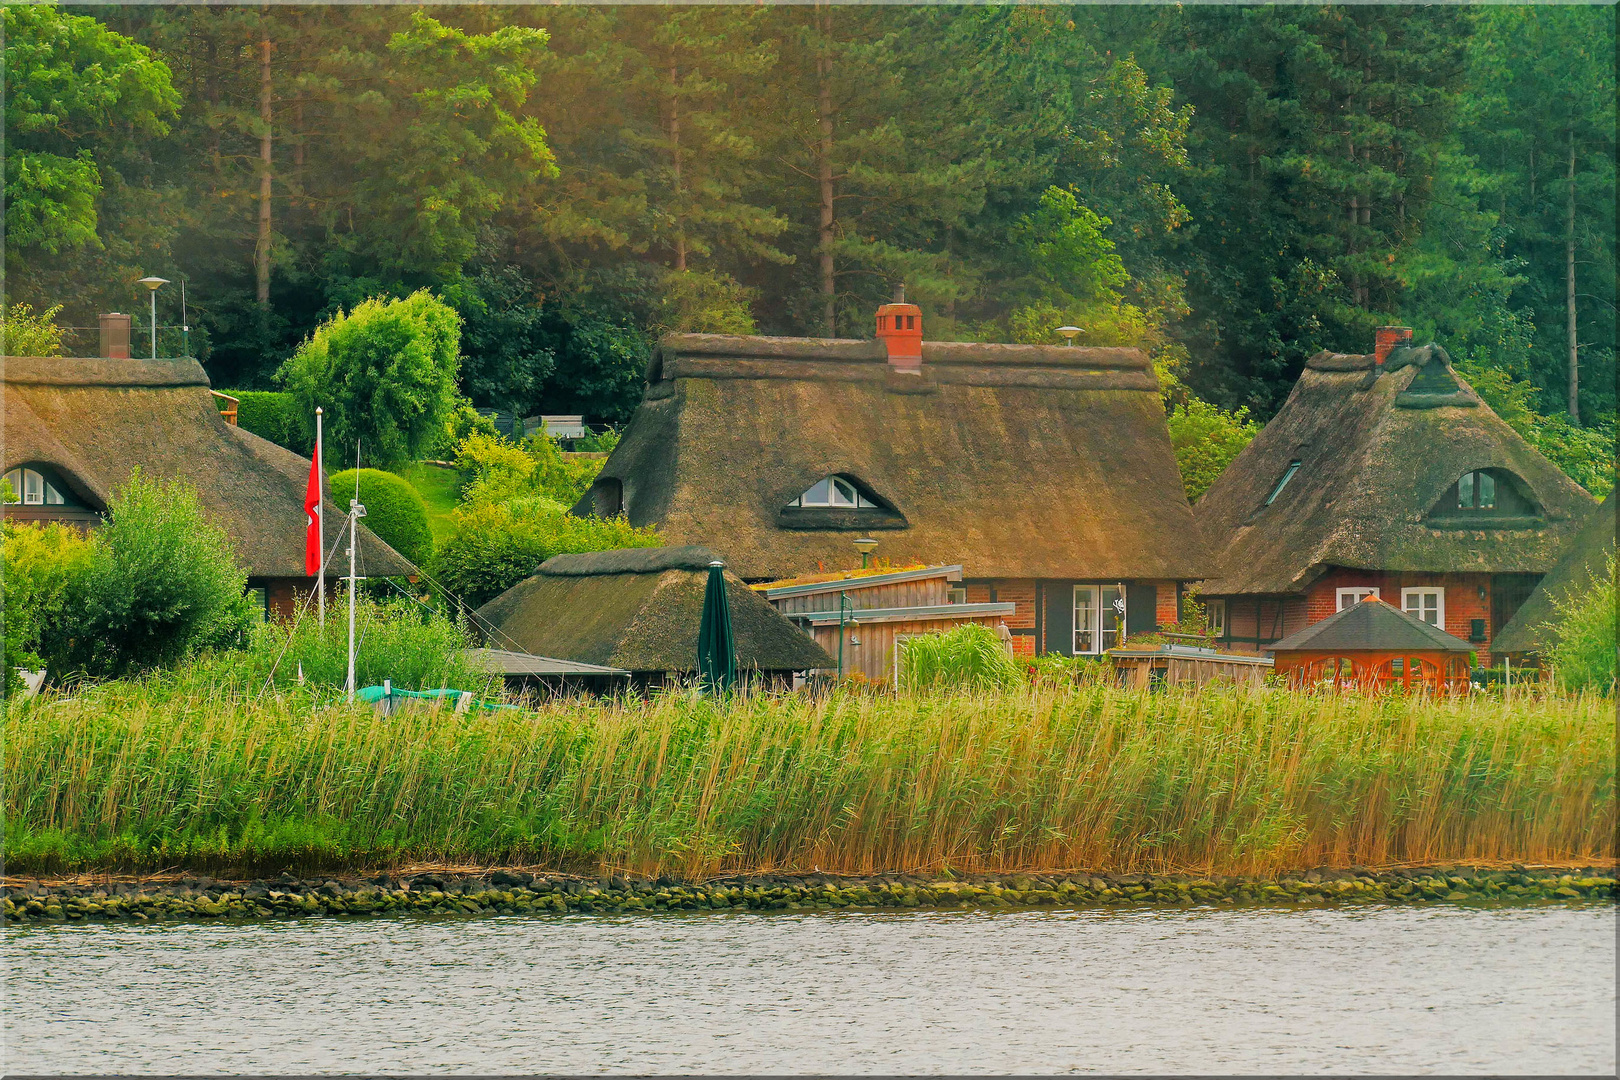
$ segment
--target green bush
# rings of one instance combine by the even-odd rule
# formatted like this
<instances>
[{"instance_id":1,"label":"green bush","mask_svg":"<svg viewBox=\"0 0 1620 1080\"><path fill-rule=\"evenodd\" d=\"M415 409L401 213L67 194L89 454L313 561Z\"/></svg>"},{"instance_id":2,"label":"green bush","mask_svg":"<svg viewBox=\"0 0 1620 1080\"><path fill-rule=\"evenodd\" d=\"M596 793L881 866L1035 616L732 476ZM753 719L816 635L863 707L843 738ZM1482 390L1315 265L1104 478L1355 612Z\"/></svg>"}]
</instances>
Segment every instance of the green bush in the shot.
<instances>
[{"instance_id":1,"label":"green bush","mask_svg":"<svg viewBox=\"0 0 1620 1080\"><path fill-rule=\"evenodd\" d=\"M58 625L44 633L42 652L58 674L72 672L108 678L171 664L203 649L241 646L253 621L253 607L245 594L246 574L236 563L228 538L200 509L194 490L179 480L152 482L137 472L109 498L110 521L93 532L83 572L71 586L74 602Z\"/></svg>"},{"instance_id":2,"label":"green bush","mask_svg":"<svg viewBox=\"0 0 1620 1080\"><path fill-rule=\"evenodd\" d=\"M475 432L458 446L454 463L466 479L461 501L469 505L504 502L516 498L539 496L569 507L576 503L595 480L604 463L602 459L565 459L555 440L543 434L537 434L517 444L493 434Z\"/></svg>"},{"instance_id":3,"label":"green bush","mask_svg":"<svg viewBox=\"0 0 1620 1080\"><path fill-rule=\"evenodd\" d=\"M224 392L239 400L237 426L276 444L299 453L309 453L313 446L312 430L313 420L301 418L296 400L291 393L271 391L232 390Z\"/></svg>"},{"instance_id":4,"label":"green bush","mask_svg":"<svg viewBox=\"0 0 1620 1080\"><path fill-rule=\"evenodd\" d=\"M40 525L7 521L0 528L0 581L3 585L3 595L4 675L7 694L21 689L19 666L35 670L48 665L46 641L63 641L64 620L73 612L90 559L91 543L74 528L57 523Z\"/></svg>"},{"instance_id":5,"label":"green bush","mask_svg":"<svg viewBox=\"0 0 1620 1080\"><path fill-rule=\"evenodd\" d=\"M1234 413L1227 412L1211 404L1195 398L1170 409L1167 418L1173 448L1176 455L1188 500L1196 501L1261 429L1261 425L1249 419L1247 409L1241 408Z\"/></svg>"},{"instance_id":6,"label":"green bush","mask_svg":"<svg viewBox=\"0 0 1620 1080\"><path fill-rule=\"evenodd\" d=\"M349 469L330 475L328 482L337 504L343 508L353 496L358 478L359 500L366 509L365 525L400 554L419 566L425 565L433 554L433 540L424 500L409 483L397 475L374 469Z\"/></svg>"},{"instance_id":7,"label":"green bush","mask_svg":"<svg viewBox=\"0 0 1620 1080\"><path fill-rule=\"evenodd\" d=\"M1607 691L1616 686L1617 648L1620 644L1620 601L1616 587L1616 557L1610 554L1602 571L1583 594L1552 598L1559 617L1551 625L1555 642L1546 659L1560 682L1567 689Z\"/></svg>"},{"instance_id":8,"label":"green bush","mask_svg":"<svg viewBox=\"0 0 1620 1080\"><path fill-rule=\"evenodd\" d=\"M978 624L965 624L943 633L920 635L907 640L901 650L900 682L909 690L929 688L971 689L1010 689L1026 682L1026 669L1013 659L1004 641L989 627Z\"/></svg>"},{"instance_id":9,"label":"green bush","mask_svg":"<svg viewBox=\"0 0 1620 1080\"><path fill-rule=\"evenodd\" d=\"M325 409L326 443L334 458L346 458L358 440L363 462L390 467L417 458L441 438L445 425L457 409L456 382L459 364L460 317L447 305L422 289L403 300L370 299L322 324L280 369L279 377L297 402L301 422L313 423L313 410L318 404Z\"/></svg>"},{"instance_id":10,"label":"green bush","mask_svg":"<svg viewBox=\"0 0 1620 1080\"><path fill-rule=\"evenodd\" d=\"M539 564L555 554L656 546L661 542L655 529L633 527L622 517L609 519L573 517L561 503L539 496L528 496L501 503L471 503L454 511L454 530L438 552L439 581L470 606L478 607L534 573Z\"/></svg>"}]
</instances>

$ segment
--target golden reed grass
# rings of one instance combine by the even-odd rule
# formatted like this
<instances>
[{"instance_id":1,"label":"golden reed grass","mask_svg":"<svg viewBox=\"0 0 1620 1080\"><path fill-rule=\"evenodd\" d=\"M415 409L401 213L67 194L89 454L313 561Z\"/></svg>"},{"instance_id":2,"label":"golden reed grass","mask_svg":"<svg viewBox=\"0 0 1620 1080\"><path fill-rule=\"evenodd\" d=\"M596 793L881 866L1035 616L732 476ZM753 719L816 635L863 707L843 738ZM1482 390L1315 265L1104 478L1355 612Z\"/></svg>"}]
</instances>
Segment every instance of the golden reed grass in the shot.
<instances>
[{"instance_id":1,"label":"golden reed grass","mask_svg":"<svg viewBox=\"0 0 1620 1080\"><path fill-rule=\"evenodd\" d=\"M677 692L640 703L561 702L533 710L464 715L423 709L389 716L292 692L255 696L174 679L105 685L72 697L13 703L5 717L7 857L12 871L178 867L259 871L376 868L421 860L703 876L724 872L1091 869L1264 872L1304 866L1469 861L1609 861L1615 856L1616 701L1606 696L1434 699L1309 696L1273 689L1143 693L1096 687L896 696L853 693L754 695L717 703Z\"/></svg>"}]
</instances>

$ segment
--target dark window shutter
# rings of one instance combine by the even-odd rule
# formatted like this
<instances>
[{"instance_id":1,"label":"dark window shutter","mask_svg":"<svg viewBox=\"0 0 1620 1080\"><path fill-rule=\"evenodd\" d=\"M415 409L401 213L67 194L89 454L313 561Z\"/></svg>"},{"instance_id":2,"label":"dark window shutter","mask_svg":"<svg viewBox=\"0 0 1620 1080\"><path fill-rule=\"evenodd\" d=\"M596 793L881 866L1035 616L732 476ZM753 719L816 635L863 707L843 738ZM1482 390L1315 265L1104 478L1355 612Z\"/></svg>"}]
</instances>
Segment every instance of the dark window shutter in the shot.
<instances>
[{"instance_id":1,"label":"dark window shutter","mask_svg":"<svg viewBox=\"0 0 1620 1080\"><path fill-rule=\"evenodd\" d=\"M1127 636L1153 632L1158 629L1157 618L1157 587L1153 585L1128 584L1126 588L1127 592L1126 629Z\"/></svg>"},{"instance_id":2,"label":"dark window shutter","mask_svg":"<svg viewBox=\"0 0 1620 1080\"><path fill-rule=\"evenodd\" d=\"M1042 582L1041 586L1044 610L1044 646L1046 652L1070 656L1074 655L1073 612L1074 596L1072 583Z\"/></svg>"}]
</instances>

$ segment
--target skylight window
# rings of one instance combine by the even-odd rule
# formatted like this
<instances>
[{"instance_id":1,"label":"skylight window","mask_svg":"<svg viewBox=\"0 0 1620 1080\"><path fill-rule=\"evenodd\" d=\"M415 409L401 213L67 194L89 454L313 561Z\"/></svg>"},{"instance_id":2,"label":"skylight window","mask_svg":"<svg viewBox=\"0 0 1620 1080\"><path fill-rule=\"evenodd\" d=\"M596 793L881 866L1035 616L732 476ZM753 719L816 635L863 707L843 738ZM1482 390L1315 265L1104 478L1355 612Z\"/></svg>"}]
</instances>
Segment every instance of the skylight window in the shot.
<instances>
[{"instance_id":1,"label":"skylight window","mask_svg":"<svg viewBox=\"0 0 1620 1080\"><path fill-rule=\"evenodd\" d=\"M855 486L843 478L834 476L819 481L788 505L800 507L863 509L878 508L876 504L858 491Z\"/></svg>"},{"instance_id":2,"label":"skylight window","mask_svg":"<svg viewBox=\"0 0 1620 1080\"><path fill-rule=\"evenodd\" d=\"M1297 472L1302 464L1298 459L1291 461L1285 472L1267 497L1264 505L1269 506L1274 502Z\"/></svg>"}]
</instances>

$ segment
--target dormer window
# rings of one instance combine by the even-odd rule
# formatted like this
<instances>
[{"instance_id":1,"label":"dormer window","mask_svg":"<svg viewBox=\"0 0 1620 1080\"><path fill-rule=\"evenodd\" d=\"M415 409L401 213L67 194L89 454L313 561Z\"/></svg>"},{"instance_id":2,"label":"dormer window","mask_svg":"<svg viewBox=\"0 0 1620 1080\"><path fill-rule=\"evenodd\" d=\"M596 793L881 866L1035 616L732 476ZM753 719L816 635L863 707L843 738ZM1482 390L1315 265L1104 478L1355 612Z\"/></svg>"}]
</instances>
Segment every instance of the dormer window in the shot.
<instances>
[{"instance_id":1,"label":"dormer window","mask_svg":"<svg viewBox=\"0 0 1620 1080\"><path fill-rule=\"evenodd\" d=\"M55 476L48 477L36 468L20 467L5 474L21 504L39 506L66 505L67 500Z\"/></svg>"},{"instance_id":2,"label":"dormer window","mask_svg":"<svg viewBox=\"0 0 1620 1080\"><path fill-rule=\"evenodd\" d=\"M1464 473L1449 487L1430 511L1429 521L1441 527L1493 528L1533 527L1542 521L1541 508L1523 481L1506 469L1474 469Z\"/></svg>"},{"instance_id":3,"label":"dormer window","mask_svg":"<svg viewBox=\"0 0 1620 1080\"><path fill-rule=\"evenodd\" d=\"M1301 460L1295 459L1290 462L1287 468L1266 499L1264 505L1269 506L1274 502L1301 467Z\"/></svg>"},{"instance_id":4,"label":"dormer window","mask_svg":"<svg viewBox=\"0 0 1620 1080\"><path fill-rule=\"evenodd\" d=\"M878 505L859 491L853 484L841 477L834 476L818 481L788 505L798 507L857 509L877 509Z\"/></svg>"}]
</instances>

